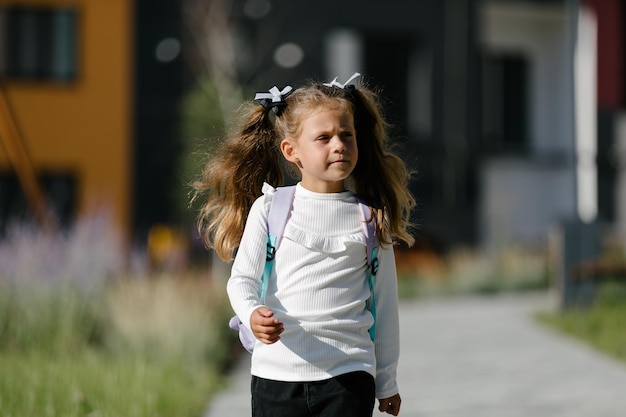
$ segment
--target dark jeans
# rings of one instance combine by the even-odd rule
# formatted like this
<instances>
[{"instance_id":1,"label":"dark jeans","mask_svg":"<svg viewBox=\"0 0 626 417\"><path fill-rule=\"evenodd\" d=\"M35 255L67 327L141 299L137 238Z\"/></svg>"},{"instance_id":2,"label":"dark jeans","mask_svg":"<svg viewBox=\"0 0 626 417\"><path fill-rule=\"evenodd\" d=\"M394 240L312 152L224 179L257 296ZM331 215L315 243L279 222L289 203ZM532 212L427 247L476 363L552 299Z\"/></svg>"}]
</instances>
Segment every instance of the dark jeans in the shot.
<instances>
[{"instance_id":1,"label":"dark jeans","mask_svg":"<svg viewBox=\"0 0 626 417\"><path fill-rule=\"evenodd\" d=\"M312 382L284 382L265 379L253 376L251 384L252 400L252 417L372 417L375 398L375 381L371 375L362 371L344 374L327 380Z\"/></svg>"}]
</instances>

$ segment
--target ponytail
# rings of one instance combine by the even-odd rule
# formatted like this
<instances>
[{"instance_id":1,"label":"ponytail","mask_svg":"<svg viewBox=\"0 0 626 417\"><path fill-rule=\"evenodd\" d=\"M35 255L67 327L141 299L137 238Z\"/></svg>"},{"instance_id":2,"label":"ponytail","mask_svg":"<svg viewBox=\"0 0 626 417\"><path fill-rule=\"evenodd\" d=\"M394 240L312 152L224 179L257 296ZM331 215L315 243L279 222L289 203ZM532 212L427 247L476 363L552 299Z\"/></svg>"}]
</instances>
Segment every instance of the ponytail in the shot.
<instances>
[{"instance_id":1,"label":"ponytail","mask_svg":"<svg viewBox=\"0 0 626 417\"><path fill-rule=\"evenodd\" d=\"M196 223L206 246L214 249L218 256L227 261L232 259L234 251L239 245L247 217L252 203L260 196L263 183L267 182L275 186L282 185L281 156L275 130L269 112L263 106L252 105L242 108L242 123L232 136L225 140L205 167L199 180L193 183L194 193L192 200L202 198L202 206Z\"/></svg>"}]
</instances>

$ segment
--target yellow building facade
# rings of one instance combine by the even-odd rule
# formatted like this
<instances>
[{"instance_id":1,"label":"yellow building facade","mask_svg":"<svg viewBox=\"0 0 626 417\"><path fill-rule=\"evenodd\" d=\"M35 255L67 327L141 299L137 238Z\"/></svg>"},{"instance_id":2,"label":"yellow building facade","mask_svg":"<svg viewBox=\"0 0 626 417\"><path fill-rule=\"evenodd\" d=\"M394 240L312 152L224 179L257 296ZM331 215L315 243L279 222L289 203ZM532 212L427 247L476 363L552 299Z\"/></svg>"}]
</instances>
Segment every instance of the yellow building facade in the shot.
<instances>
[{"instance_id":1,"label":"yellow building facade","mask_svg":"<svg viewBox=\"0 0 626 417\"><path fill-rule=\"evenodd\" d=\"M0 30L3 34L2 67L2 90L21 141L27 151L34 174L59 172L68 173L74 177L75 206L73 211L76 216L85 216L100 210L109 210L117 226L125 236L129 236L131 205L133 129L133 2L128 0L0 0L2 15ZM7 148L8 138L4 137L0 143L0 172L14 172L15 167ZM49 34L57 33L61 46L46 47ZM44 64L37 63L37 54L43 55ZM57 29L62 24L69 26L69 30ZM6 114L0 123L8 123ZM43 28L33 32L33 25ZM62 56L57 59L51 56L55 53ZM31 32L36 34L32 40L29 36Z\"/></svg>"}]
</instances>

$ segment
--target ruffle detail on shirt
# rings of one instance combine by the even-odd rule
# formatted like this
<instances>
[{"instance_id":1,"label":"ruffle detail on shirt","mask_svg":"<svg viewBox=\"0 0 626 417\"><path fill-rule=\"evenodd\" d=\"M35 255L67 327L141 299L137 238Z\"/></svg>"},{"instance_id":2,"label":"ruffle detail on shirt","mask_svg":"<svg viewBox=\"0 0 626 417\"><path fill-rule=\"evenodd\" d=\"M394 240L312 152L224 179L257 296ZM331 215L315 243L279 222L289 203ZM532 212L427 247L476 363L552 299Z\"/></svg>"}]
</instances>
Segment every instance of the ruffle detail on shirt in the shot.
<instances>
[{"instance_id":1,"label":"ruffle detail on shirt","mask_svg":"<svg viewBox=\"0 0 626 417\"><path fill-rule=\"evenodd\" d=\"M283 238L286 238L314 251L329 254L334 254L344 252L349 245L355 244L365 246L366 242L362 232L341 236L327 236L315 235L309 232L303 231L293 227L288 223L284 232Z\"/></svg>"},{"instance_id":2,"label":"ruffle detail on shirt","mask_svg":"<svg viewBox=\"0 0 626 417\"><path fill-rule=\"evenodd\" d=\"M349 245L357 244L358 245L366 246L364 232L360 229L351 234L335 236L320 235L315 234L308 230L303 230L292 223L287 222L283 235L283 239L286 238L314 251L329 254L336 254L346 251ZM263 183L262 190L265 208L268 212L273 197L276 192L276 188L267 183ZM299 193L312 195L313 193L300 187ZM329 196L321 195L321 197L332 198ZM320 198L320 194L315 197Z\"/></svg>"}]
</instances>

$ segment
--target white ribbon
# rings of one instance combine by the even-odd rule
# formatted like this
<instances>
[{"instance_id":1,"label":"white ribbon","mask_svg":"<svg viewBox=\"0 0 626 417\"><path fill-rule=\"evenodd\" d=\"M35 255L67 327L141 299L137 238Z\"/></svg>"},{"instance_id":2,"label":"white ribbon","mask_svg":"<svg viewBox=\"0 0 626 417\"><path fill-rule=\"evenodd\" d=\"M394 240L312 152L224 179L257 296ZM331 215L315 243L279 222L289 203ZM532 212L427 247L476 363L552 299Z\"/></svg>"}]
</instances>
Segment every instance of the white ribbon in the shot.
<instances>
[{"instance_id":1,"label":"white ribbon","mask_svg":"<svg viewBox=\"0 0 626 417\"><path fill-rule=\"evenodd\" d=\"M286 86L282 91L277 88L279 87L273 86L269 91L269 93L256 93L255 100L264 99L270 99L274 102L280 102L283 100L283 96L291 92L294 89L290 86Z\"/></svg>"},{"instance_id":2,"label":"white ribbon","mask_svg":"<svg viewBox=\"0 0 626 417\"><path fill-rule=\"evenodd\" d=\"M324 86L331 87L337 87L343 89L344 89L346 85L349 85L351 81L352 81L361 75L360 73L356 72L346 81L346 82L342 84L337 81L338 76L337 78L336 76L335 79L329 83L323 83Z\"/></svg>"}]
</instances>

